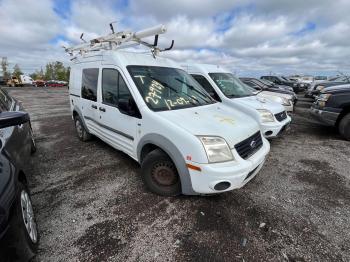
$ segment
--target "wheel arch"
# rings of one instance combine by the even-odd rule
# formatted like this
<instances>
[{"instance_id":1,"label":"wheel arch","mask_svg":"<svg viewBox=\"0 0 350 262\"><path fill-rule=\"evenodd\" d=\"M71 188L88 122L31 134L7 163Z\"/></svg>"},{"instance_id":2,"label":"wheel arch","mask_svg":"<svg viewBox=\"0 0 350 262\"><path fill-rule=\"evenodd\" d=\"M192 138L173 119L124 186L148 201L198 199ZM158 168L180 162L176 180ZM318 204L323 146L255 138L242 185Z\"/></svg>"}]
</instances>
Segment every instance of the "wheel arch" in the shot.
<instances>
[{"instance_id":1,"label":"wheel arch","mask_svg":"<svg viewBox=\"0 0 350 262\"><path fill-rule=\"evenodd\" d=\"M85 124L85 120L81 111L78 106L74 106L73 110L72 111L73 120L76 116L80 116L79 117L85 129L89 132L89 128L88 130L86 123Z\"/></svg>"},{"instance_id":2,"label":"wheel arch","mask_svg":"<svg viewBox=\"0 0 350 262\"><path fill-rule=\"evenodd\" d=\"M348 106L345 106L339 115L336 122L336 126L338 127L340 122L344 116L350 113L350 105L346 105Z\"/></svg>"},{"instance_id":3,"label":"wheel arch","mask_svg":"<svg viewBox=\"0 0 350 262\"><path fill-rule=\"evenodd\" d=\"M141 164L145 156L150 152L158 148L165 152L170 158L176 166L179 176L180 176L182 193L188 195L193 195L197 194L193 189L190 175L184 159L181 153L177 147L167 138L161 135L157 134L147 134L141 139L137 147L137 155L139 163Z\"/></svg>"}]
</instances>

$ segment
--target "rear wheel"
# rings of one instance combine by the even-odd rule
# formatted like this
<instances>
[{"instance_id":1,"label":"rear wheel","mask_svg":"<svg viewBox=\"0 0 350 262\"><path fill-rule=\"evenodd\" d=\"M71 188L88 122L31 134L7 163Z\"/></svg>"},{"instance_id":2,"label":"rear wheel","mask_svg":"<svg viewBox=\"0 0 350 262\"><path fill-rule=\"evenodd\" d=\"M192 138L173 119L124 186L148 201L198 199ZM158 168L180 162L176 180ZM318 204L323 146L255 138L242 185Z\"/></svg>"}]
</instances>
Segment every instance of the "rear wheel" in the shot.
<instances>
[{"instance_id":1,"label":"rear wheel","mask_svg":"<svg viewBox=\"0 0 350 262\"><path fill-rule=\"evenodd\" d=\"M83 124L79 116L77 114L74 118L76 131L79 139L84 142L90 140L92 136L90 135L92 134L88 133Z\"/></svg>"},{"instance_id":2,"label":"rear wheel","mask_svg":"<svg viewBox=\"0 0 350 262\"><path fill-rule=\"evenodd\" d=\"M142 177L144 182L149 189L153 192L160 195L167 196L172 196L177 195L181 193L181 182L175 165L168 155L160 149L156 149L148 154L142 162L141 167Z\"/></svg>"},{"instance_id":3,"label":"rear wheel","mask_svg":"<svg viewBox=\"0 0 350 262\"><path fill-rule=\"evenodd\" d=\"M340 121L338 129L339 129L339 133L347 140L350 140L350 113L349 113L343 117Z\"/></svg>"},{"instance_id":4,"label":"rear wheel","mask_svg":"<svg viewBox=\"0 0 350 262\"><path fill-rule=\"evenodd\" d=\"M23 184L19 182L19 189L10 223L9 233L9 242L10 248L15 250L15 255L19 258L16 258L20 261L27 261L34 257L36 253L38 246L39 239L37 226L34 215L31 199L29 193L27 189Z\"/></svg>"}]
</instances>

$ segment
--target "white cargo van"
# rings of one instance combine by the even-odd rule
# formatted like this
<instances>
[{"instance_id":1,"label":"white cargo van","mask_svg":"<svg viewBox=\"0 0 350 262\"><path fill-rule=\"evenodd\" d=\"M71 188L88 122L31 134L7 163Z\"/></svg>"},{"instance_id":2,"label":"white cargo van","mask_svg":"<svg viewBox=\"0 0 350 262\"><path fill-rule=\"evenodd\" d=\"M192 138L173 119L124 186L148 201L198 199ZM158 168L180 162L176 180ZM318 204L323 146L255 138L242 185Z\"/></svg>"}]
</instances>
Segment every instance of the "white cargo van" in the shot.
<instances>
[{"instance_id":1,"label":"white cargo van","mask_svg":"<svg viewBox=\"0 0 350 262\"><path fill-rule=\"evenodd\" d=\"M287 128L291 121L291 119L286 112L284 108L281 104L271 101L263 97L257 97L255 90L245 85L237 78L232 75L228 70L216 65L200 64L182 65L182 67L189 73L190 73L213 98L232 108L239 110L255 119L260 125L263 135L268 138L275 137L279 135Z\"/></svg>"},{"instance_id":2,"label":"white cargo van","mask_svg":"<svg viewBox=\"0 0 350 262\"><path fill-rule=\"evenodd\" d=\"M124 152L141 164L141 175L146 185L151 191L161 195L192 194L208 194L222 192L242 187L254 177L262 167L270 148L268 141L262 136L257 122L240 111L229 108L213 100L199 84L173 61L157 56L153 48L152 55L111 49L88 52L74 58L71 70L69 86L71 110L78 136L82 141L87 141L93 134L116 149Z\"/></svg>"}]
</instances>

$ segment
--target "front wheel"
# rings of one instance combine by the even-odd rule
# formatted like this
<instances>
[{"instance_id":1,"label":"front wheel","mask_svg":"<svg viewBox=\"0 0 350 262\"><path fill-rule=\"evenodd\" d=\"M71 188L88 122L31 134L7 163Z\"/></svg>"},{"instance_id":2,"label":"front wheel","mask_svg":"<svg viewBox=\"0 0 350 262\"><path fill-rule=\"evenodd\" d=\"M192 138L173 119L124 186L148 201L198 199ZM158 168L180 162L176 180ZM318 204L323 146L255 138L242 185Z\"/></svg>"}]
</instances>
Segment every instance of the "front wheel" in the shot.
<instances>
[{"instance_id":1,"label":"front wheel","mask_svg":"<svg viewBox=\"0 0 350 262\"><path fill-rule=\"evenodd\" d=\"M181 182L175 165L168 155L160 149L156 149L148 154L142 162L141 167L142 177L144 182L149 189L153 192L160 195L165 196L173 196L181 194Z\"/></svg>"},{"instance_id":2,"label":"front wheel","mask_svg":"<svg viewBox=\"0 0 350 262\"><path fill-rule=\"evenodd\" d=\"M37 226L34 215L31 199L28 191L25 186L21 183L19 183L18 193L17 195L13 213L10 222L10 227L8 232L10 240L10 245L15 249L15 253L18 257L19 261L28 261L35 256L38 246L39 239Z\"/></svg>"},{"instance_id":3,"label":"front wheel","mask_svg":"<svg viewBox=\"0 0 350 262\"><path fill-rule=\"evenodd\" d=\"M338 129L339 129L339 133L347 140L350 140L350 113L349 113L343 117L340 121Z\"/></svg>"}]
</instances>

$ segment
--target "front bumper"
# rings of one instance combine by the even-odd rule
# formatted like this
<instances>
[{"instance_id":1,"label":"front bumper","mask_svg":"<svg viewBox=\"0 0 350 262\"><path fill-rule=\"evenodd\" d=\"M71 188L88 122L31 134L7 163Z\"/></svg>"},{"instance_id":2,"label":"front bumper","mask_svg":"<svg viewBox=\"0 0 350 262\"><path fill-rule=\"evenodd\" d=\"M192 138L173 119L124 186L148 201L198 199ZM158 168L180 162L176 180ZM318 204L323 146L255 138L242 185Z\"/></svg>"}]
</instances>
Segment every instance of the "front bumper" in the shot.
<instances>
[{"instance_id":1,"label":"front bumper","mask_svg":"<svg viewBox=\"0 0 350 262\"><path fill-rule=\"evenodd\" d=\"M224 192L243 187L246 184L257 175L264 163L266 157L269 152L270 148L269 142L263 138L263 146L254 154L246 160L242 159L235 150L231 150L235 159L234 161L219 163L207 164L189 163L197 166L202 170L200 171L189 169L189 172L191 177L192 187L195 192L199 194L211 194ZM214 187L223 182L229 185L227 188L219 190Z\"/></svg>"},{"instance_id":2,"label":"front bumper","mask_svg":"<svg viewBox=\"0 0 350 262\"><path fill-rule=\"evenodd\" d=\"M315 119L320 123L324 125L331 126L335 126L335 125L340 113L330 111L325 108L326 109L321 109L315 106L312 106L310 110L310 112L314 119Z\"/></svg>"},{"instance_id":3,"label":"front bumper","mask_svg":"<svg viewBox=\"0 0 350 262\"><path fill-rule=\"evenodd\" d=\"M294 111L294 107L292 103L289 105L283 105L284 109L288 112L293 112Z\"/></svg>"},{"instance_id":4,"label":"front bumper","mask_svg":"<svg viewBox=\"0 0 350 262\"><path fill-rule=\"evenodd\" d=\"M282 132L286 130L289 125L291 121L291 117L290 116L286 116L288 117L284 120L280 122L276 120L274 121L276 122L268 123L263 123L260 125L262 134L267 138L271 138L279 136Z\"/></svg>"}]
</instances>

